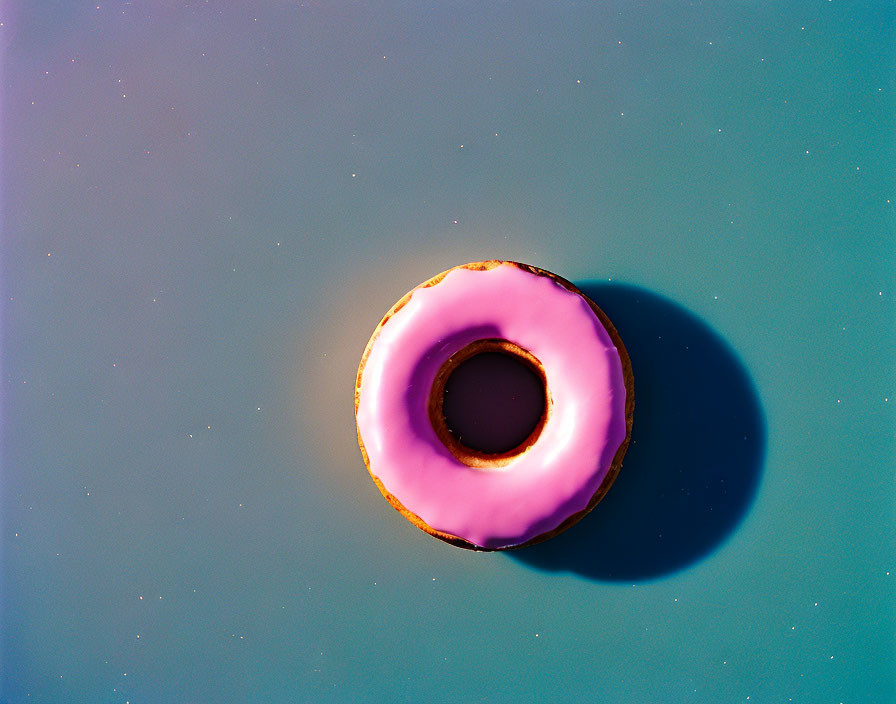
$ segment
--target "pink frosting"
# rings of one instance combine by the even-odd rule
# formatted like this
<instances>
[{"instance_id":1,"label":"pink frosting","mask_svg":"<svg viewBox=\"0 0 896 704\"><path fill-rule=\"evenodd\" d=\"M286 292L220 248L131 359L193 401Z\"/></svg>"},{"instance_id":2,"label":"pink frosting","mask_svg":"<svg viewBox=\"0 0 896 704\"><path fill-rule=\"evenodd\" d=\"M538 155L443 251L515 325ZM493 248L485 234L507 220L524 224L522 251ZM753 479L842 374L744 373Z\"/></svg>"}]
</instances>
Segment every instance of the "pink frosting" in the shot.
<instances>
[{"instance_id":1,"label":"pink frosting","mask_svg":"<svg viewBox=\"0 0 896 704\"><path fill-rule=\"evenodd\" d=\"M395 498L434 529L460 537L477 546L494 549L518 545L558 527L569 516L585 508L601 484L626 434L625 403L626 392L620 357L605 328L584 299L550 279L505 263L490 270L453 269L438 285L416 289L407 303L382 327L364 366L357 416L358 427L368 456L370 471ZM438 438L429 421L427 403L436 372L450 356L473 341L485 338L504 338L532 352L543 364L553 411L535 442L527 451L500 469L474 469L457 460Z\"/></svg>"}]
</instances>

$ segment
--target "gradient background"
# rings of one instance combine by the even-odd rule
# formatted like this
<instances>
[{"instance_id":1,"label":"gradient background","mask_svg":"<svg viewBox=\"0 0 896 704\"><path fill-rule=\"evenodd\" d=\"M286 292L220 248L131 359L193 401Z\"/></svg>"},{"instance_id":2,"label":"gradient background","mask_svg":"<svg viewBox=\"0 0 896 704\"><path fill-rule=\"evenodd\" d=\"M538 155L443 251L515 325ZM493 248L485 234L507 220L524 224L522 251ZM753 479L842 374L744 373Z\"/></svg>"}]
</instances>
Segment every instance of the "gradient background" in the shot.
<instances>
[{"instance_id":1,"label":"gradient background","mask_svg":"<svg viewBox=\"0 0 896 704\"><path fill-rule=\"evenodd\" d=\"M590 3L70 2L3 3L2 469L2 702L325 702L329 701L882 702L894 700L894 491L895 373L894 7L886 2ZM384 502L365 472L354 434L352 388L357 361L378 319L406 290L451 265L488 258L516 259L541 266L630 305L624 338L648 340L663 316L631 315L638 292L710 331L744 373L739 398L754 396L765 434L753 485L722 531L684 565L644 570L640 580L565 568L558 549L533 555L473 554L417 532ZM609 522L596 540L626 547L603 505L569 535ZM647 433L639 444L661 459L665 448ZM701 409L686 390L678 395L684 407Z\"/></svg>"}]
</instances>

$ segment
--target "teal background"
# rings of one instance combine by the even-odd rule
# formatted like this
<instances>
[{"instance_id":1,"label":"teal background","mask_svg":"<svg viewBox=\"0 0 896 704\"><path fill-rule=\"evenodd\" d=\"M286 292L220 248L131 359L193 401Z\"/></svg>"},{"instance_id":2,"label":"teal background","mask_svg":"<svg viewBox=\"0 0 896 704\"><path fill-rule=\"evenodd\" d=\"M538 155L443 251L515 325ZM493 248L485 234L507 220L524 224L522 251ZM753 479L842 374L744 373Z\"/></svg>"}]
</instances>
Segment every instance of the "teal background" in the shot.
<instances>
[{"instance_id":1,"label":"teal background","mask_svg":"<svg viewBox=\"0 0 896 704\"><path fill-rule=\"evenodd\" d=\"M894 270L894 9L891 3L327 3L60 2L5 2L1 12L2 68L2 701L7 702L352 702L356 701L885 702L896 700L894 585ZM539 566L523 556L463 552L422 534L386 505L366 473L355 440L351 390L360 353L383 312L408 289L451 265L488 258L519 259L580 282L626 283L665 298L719 335L752 382L768 435L754 493L730 530L693 562L631 582Z\"/></svg>"}]
</instances>

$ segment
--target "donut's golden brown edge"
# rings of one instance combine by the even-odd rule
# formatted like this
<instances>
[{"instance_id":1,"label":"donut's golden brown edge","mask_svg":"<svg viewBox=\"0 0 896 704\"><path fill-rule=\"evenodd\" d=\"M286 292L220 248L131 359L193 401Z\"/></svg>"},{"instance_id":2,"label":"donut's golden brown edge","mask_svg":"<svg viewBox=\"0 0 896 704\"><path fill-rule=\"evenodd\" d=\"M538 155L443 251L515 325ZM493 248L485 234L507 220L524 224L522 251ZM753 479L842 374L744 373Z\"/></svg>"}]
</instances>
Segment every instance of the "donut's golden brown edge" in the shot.
<instances>
[{"instance_id":1,"label":"donut's golden brown edge","mask_svg":"<svg viewBox=\"0 0 896 704\"><path fill-rule=\"evenodd\" d=\"M513 266L537 275L547 277L586 300L607 331L620 357L626 391L625 415L626 419L626 434L612 461L606 476L584 509L568 517L556 528L519 545L497 548L499 550L523 548L548 540L572 526L593 509L605 495L618 475L630 441L634 407L634 380L629 356L617 331L605 313L589 298L570 282L555 274L533 266L511 261L490 260L462 265L442 272L411 290L392 306L377 326L367 343L360 362L355 384L354 403L356 416L359 404L363 371L370 352L382 328L410 299L415 290L439 284L453 269L489 270L505 264ZM459 537L432 528L425 521L402 505L400 501L387 491L379 479L371 472L368 455L356 423L359 446L366 467L378 489L390 504L409 521L425 532L455 546L476 551L492 551L496 549L477 546Z\"/></svg>"}]
</instances>

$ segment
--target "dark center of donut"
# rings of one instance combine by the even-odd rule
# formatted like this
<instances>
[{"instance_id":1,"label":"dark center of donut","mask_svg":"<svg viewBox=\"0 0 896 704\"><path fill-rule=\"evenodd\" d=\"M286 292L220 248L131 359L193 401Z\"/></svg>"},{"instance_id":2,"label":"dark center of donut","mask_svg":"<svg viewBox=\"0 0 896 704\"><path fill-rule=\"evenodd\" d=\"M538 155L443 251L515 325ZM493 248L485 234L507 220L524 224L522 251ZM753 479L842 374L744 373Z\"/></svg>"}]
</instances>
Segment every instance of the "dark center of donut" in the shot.
<instances>
[{"instance_id":1,"label":"dark center of donut","mask_svg":"<svg viewBox=\"0 0 896 704\"><path fill-rule=\"evenodd\" d=\"M500 351L484 351L464 360L451 371L445 382L442 403L442 411L447 428L454 438L463 446L477 452L491 455L509 452L523 444L536 430L546 411L545 383L536 371L520 357Z\"/></svg>"}]
</instances>

